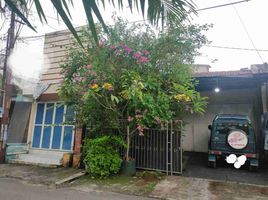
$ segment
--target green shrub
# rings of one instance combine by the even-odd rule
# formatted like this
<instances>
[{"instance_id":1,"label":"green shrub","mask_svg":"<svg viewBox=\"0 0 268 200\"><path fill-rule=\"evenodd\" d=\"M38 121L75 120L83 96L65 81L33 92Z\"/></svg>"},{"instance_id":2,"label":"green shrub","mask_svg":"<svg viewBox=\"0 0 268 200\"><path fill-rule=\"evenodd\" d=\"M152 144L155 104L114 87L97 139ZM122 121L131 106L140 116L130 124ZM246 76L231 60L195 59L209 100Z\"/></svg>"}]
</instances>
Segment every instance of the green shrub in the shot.
<instances>
[{"instance_id":1,"label":"green shrub","mask_svg":"<svg viewBox=\"0 0 268 200\"><path fill-rule=\"evenodd\" d=\"M83 150L84 158L84 162L86 167L86 171L92 175L93 176L103 178L107 177L113 174L117 174L119 171L122 163L122 159L119 153L119 151L120 147L125 146L125 145L122 139L118 137L114 136L103 136L93 139L86 139L84 142Z\"/></svg>"}]
</instances>

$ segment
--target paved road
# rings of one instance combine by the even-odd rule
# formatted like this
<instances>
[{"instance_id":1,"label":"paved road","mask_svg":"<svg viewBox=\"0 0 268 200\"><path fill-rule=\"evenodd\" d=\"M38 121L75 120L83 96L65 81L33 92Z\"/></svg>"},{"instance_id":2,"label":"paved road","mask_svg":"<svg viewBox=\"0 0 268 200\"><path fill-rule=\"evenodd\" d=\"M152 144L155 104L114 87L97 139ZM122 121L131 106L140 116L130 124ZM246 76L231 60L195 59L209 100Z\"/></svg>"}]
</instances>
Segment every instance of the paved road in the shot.
<instances>
[{"instance_id":1,"label":"paved road","mask_svg":"<svg viewBox=\"0 0 268 200\"><path fill-rule=\"evenodd\" d=\"M70 189L66 188L58 189L50 189L46 186L34 185L25 184L17 180L13 179L0 178L0 199L3 200L60 200L115 200L154 200L151 198L146 198L126 195L104 192L100 193L92 192L83 192Z\"/></svg>"}]
</instances>

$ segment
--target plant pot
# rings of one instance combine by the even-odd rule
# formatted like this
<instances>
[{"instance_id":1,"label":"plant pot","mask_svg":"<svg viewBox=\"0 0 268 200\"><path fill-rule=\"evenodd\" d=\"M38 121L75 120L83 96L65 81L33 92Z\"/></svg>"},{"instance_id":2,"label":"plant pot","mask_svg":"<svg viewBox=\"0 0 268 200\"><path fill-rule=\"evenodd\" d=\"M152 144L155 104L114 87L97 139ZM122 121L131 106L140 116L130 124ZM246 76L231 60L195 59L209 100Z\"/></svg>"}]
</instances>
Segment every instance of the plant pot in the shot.
<instances>
[{"instance_id":1,"label":"plant pot","mask_svg":"<svg viewBox=\"0 0 268 200\"><path fill-rule=\"evenodd\" d=\"M81 162L81 154L74 154L73 157L73 163L72 164L73 168L80 168Z\"/></svg>"},{"instance_id":2,"label":"plant pot","mask_svg":"<svg viewBox=\"0 0 268 200\"><path fill-rule=\"evenodd\" d=\"M70 165L72 161L72 154L70 153L64 153L63 156L62 163L63 167L70 167Z\"/></svg>"},{"instance_id":3,"label":"plant pot","mask_svg":"<svg viewBox=\"0 0 268 200\"><path fill-rule=\"evenodd\" d=\"M136 163L134 159L133 160L129 160L129 161L124 160L121 167L121 174L128 176L134 176L136 173Z\"/></svg>"}]
</instances>

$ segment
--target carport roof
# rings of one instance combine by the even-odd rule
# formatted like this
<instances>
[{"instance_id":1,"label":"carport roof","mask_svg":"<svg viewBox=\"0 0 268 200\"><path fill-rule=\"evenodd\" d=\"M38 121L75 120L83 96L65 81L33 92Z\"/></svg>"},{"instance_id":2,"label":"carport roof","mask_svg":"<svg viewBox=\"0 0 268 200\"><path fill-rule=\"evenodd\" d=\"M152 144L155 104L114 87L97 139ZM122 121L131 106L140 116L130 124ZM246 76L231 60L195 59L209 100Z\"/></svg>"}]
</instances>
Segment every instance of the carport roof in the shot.
<instances>
[{"instance_id":1,"label":"carport roof","mask_svg":"<svg viewBox=\"0 0 268 200\"><path fill-rule=\"evenodd\" d=\"M193 77L200 81L198 87L197 85L197 90L201 91L205 91L214 90L216 86L217 87L221 89L235 89L252 88L256 88L260 86L262 84L268 81L268 73L257 73L253 72L250 70L239 70L235 71L222 71L198 73L193 73Z\"/></svg>"},{"instance_id":2,"label":"carport roof","mask_svg":"<svg viewBox=\"0 0 268 200\"><path fill-rule=\"evenodd\" d=\"M237 70L235 71L219 71L209 72L195 73L194 72L193 77L197 78L212 77L253 77L253 72L250 70L240 71L242 70Z\"/></svg>"}]
</instances>

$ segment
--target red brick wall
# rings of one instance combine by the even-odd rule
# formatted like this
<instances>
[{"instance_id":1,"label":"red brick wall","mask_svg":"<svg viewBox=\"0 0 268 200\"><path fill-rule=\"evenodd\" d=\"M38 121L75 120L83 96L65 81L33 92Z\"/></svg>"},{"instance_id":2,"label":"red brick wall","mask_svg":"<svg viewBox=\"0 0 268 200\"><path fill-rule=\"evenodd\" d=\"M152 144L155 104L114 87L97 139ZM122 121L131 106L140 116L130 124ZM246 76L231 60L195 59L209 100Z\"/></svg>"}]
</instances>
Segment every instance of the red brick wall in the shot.
<instances>
[{"instance_id":1,"label":"red brick wall","mask_svg":"<svg viewBox=\"0 0 268 200\"><path fill-rule=\"evenodd\" d=\"M75 129L75 133L74 148L74 154L80 154L81 152L82 139L82 135L83 129L80 127L76 127Z\"/></svg>"}]
</instances>

